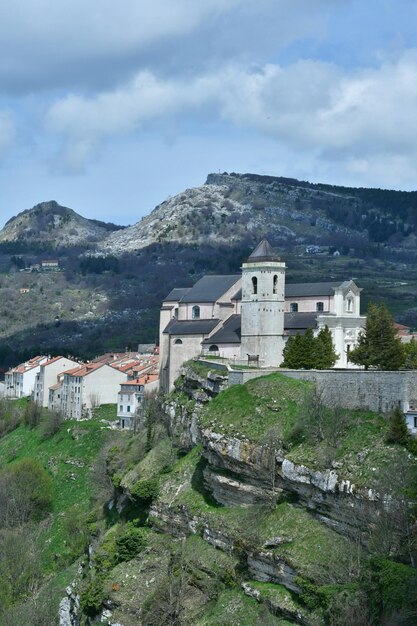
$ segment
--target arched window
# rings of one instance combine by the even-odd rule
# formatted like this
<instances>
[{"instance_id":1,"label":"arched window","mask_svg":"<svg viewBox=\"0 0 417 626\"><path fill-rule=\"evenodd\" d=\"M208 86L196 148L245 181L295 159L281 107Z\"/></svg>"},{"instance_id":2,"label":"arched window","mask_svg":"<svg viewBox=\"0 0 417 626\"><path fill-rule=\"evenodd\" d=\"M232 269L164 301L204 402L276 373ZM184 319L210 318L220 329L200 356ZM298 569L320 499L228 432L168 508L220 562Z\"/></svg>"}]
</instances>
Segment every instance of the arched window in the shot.
<instances>
[{"instance_id":1,"label":"arched window","mask_svg":"<svg viewBox=\"0 0 417 626\"><path fill-rule=\"evenodd\" d=\"M209 352L219 352L219 349L217 345L214 344L209 347Z\"/></svg>"},{"instance_id":2,"label":"arched window","mask_svg":"<svg viewBox=\"0 0 417 626\"><path fill-rule=\"evenodd\" d=\"M200 307L197 305L196 305L192 307L192 319L199 319L200 317Z\"/></svg>"},{"instance_id":3,"label":"arched window","mask_svg":"<svg viewBox=\"0 0 417 626\"><path fill-rule=\"evenodd\" d=\"M174 343L176 345L182 345L183 343L181 339L176 339Z\"/></svg>"},{"instance_id":4,"label":"arched window","mask_svg":"<svg viewBox=\"0 0 417 626\"><path fill-rule=\"evenodd\" d=\"M252 277L252 282L253 292L251 293L256 294L257 294L258 282L257 278L256 277Z\"/></svg>"},{"instance_id":5,"label":"arched window","mask_svg":"<svg viewBox=\"0 0 417 626\"><path fill-rule=\"evenodd\" d=\"M276 275L274 275L273 280L273 294L277 294L278 280L278 276Z\"/></svg>"},{"instance_id":6,"label":"arched window","mask_svg":"<svg viewBox=\"0 0 417 626\"><path fill-rule=\"evenodd\" d=\"M352 297L348 297L346 303L346 311L349 312L349 313L353 311L353 301Z\"/></svg>"},{"instance_id":7,"label":"arched window","mask_svg":"<svg viewBox=\"0 0 417 626\"><path fill-rule=\"evenodd\" d=\"M323 312L324 310L324 303L322 302L317 302L316 305L316 311L319 312Z\"/></svg>"},{"instance_id":8,"label":"arched window","mask_svg":"<svg viewBox=\"0 0 417 626\"><path fill-rule=\"evenodd\" d=\"M298 303L290 303L290 312L298 312Z\"/></svg>"}]
</instances>

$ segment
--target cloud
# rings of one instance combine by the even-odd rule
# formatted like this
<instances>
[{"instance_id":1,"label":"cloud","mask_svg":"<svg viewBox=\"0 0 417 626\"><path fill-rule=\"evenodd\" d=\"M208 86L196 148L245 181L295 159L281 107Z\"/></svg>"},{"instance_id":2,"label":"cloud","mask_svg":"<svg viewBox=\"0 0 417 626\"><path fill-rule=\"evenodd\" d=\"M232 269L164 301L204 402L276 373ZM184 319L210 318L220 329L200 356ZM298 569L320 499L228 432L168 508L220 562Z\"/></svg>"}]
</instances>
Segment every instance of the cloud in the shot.
<instances>
[{"instance_id":1,"label":"cloud","mask_svg":"<svg viewBox=\"0 0 417 626\"><path fill-rule=\"evenodd\" d=\"M48 112L46 128L67 138L67 158L71 159L71 151L83 155L82 146L91 146L84 155L90 155L103 139L130 133L173 116L200 115L202 120L209 116L220 117L238 127L250 128L299 150L314 150L323 161L343 161L350 172L363 172L372 168L366 164L377 154L381 169L384 153L388 162L417 154L417 50L409 50L393 62L383 62L379 67L348 71L333 64L310 60L302 60L284 67L274 64L249 68L231 65L197 77L174 79L162 79L150 72L140 72L124 86L91 98L71 95L55 102Z\"/></svg>"},{"instance_id":2,"label":"cloud","mask_svg":"<svg viewBox=\"0 0 417 626\"><path fill-rule=\"evenodd\" d=\"M191 72L225 60L254 58L259 61L265 54L274 54L294 40L322 33L323 23L322 8L333 4L335 0L316 0L312 6L310 0L235 0L125 0L117 5L111 0L74 0L64 3L53 0L22 0L18 3L0 3L0 39L2 43L2 54L0 60L0 81L3 93L14 94L31 93L51 89L80 89L91 94L97 89L110 88L125 81L135 72L145 69L169 75Z\"/></svg>"},{"instance_id":3,"label":"cloud","mask_svg":"<svg viewBox=\"0 0 417 626\"><path fill-rule=\"evenodd\" d=\"M6 111L0 111L0 158L5 157L14 145L16 141L16 128L14 120L10 112Z\"/></svg>"}]
</instances>

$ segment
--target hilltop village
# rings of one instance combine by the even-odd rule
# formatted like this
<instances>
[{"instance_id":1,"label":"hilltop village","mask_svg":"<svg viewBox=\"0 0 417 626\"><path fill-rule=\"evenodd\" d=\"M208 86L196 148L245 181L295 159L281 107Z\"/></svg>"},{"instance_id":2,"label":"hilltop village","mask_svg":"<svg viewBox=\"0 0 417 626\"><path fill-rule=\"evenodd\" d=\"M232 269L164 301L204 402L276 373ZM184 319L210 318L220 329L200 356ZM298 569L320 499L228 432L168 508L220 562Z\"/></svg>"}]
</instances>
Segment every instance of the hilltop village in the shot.
<instances>
[{"instance_id":1,"label":"hilltop village","mask_svg":"<svg viewBox=\"0 0 417 626\"><path fill-rule=\"evenodd\" d=\"M144 399L156 390L167 394L172 390L184 364L191 359L209 359L211 363L219 362L227 365L229 369L252 368L252 377L266 375L282 366L284 348L288 338L304 334L310 329L316 335L324 328L329 329L336 355L333 375L329 372L284 371L289 375L312 380L329 393L328 382L333 390L332 403L337 398L346 406L387 412L400 403L404 410L410 431L417 431L417 396L410 385L403 383L412 373L390 374L398 378L393 393L387 393L386 372L365 372L349 361L349 353L357 344L360 333L365 327L366 317L360 314L360 289L353 280L286 284L285 277L286 264L264 238L242 264L242 273L230 275L205 275L190 288L174 288L163 301L160 313L159 346L140 346L139 352L109 353L83 363L69 357L40 355L7 371L2 394L7 398L31 397L36 403L69 419L81 419L90 417L93 409L103 404L116 404L120 428L131 428L143 410ZM398 336L407 343L411 337L406 327L398 325Z\"/></svg>"}]
</instances>

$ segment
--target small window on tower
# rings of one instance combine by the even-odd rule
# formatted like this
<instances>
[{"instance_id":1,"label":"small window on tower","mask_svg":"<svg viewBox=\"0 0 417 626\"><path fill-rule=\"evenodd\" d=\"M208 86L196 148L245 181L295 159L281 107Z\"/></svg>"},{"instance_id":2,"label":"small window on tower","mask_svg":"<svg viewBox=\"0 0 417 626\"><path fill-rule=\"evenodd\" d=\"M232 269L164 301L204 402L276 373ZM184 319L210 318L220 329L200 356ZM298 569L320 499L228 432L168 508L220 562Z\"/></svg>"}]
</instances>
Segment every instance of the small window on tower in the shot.
<instances>
[{"instance_id":1,"label":"small window on tower","mask_svg":"<svg viewBox=\"0 0 417 626\"><path fill-rule=\"evenodd\" d=\"M316 311L319 312L323 312L324 310L324 303L322 302L317 302L316 305Z\"/></svg>"},{"instance_id":2,"label":"small window on tower","mask_svg":"<svg viewBox=\"0 0 417 626\"><path fill-rule=\"evenodd\" d=\"M278 280L278 276L276 275L274 275L273 280L273 294L277 294Z\"/></svg>"},{"instance_id":3,"label":"small window on tower","mask_svg":"<svg viewBox=\"0 0 417 626\"><path fill-rule=\"evenodd\" d=\"M200 317L200 307L196 305L197 306L193 306L192 311L192 319L199 319Z\"/></svg>"},{"instance_id":4,"label":"small window on tower","mask_svg":"<svg viewBox=\"0 0 417 626\"><path fill-rule=\"evenodd\" d=\"M298 303L290 303L290 312L298 312Z\"/></svg>"},{"instance_id":5,"label":"small window on tower","mask_svg":"<svg viewBox=\"0 0 417 626\"><path fill-rule=\"evenodd\" d=\"M256 277L252 277L253 294L257 294L257 285L258 281Z\"/></svg>"}]
</instances>

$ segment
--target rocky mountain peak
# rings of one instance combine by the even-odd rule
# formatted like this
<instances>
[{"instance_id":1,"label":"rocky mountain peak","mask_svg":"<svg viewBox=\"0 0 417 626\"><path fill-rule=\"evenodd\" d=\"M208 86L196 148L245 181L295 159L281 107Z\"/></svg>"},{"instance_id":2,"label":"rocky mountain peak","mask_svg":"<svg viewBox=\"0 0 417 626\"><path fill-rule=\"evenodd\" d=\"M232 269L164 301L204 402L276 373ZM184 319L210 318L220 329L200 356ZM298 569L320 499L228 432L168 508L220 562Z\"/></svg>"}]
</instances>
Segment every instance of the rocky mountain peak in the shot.
<instances>
[{"instance_id":1,"label":"rocky mountain peak","mask_svg":"<svg viewBox=\"0 0 417 626\"><path fill-rule=\"evenodd\" d=\"M30 244L48 243L51 247L69 246L94 242L102 239L108 234L108 226L94 220L88 220L69 208L60 205L54 200L39 203L30 209L25 210L9 220L0 232L0 242L14 242L18 241Z\"/></svg>"}]
</instances>

